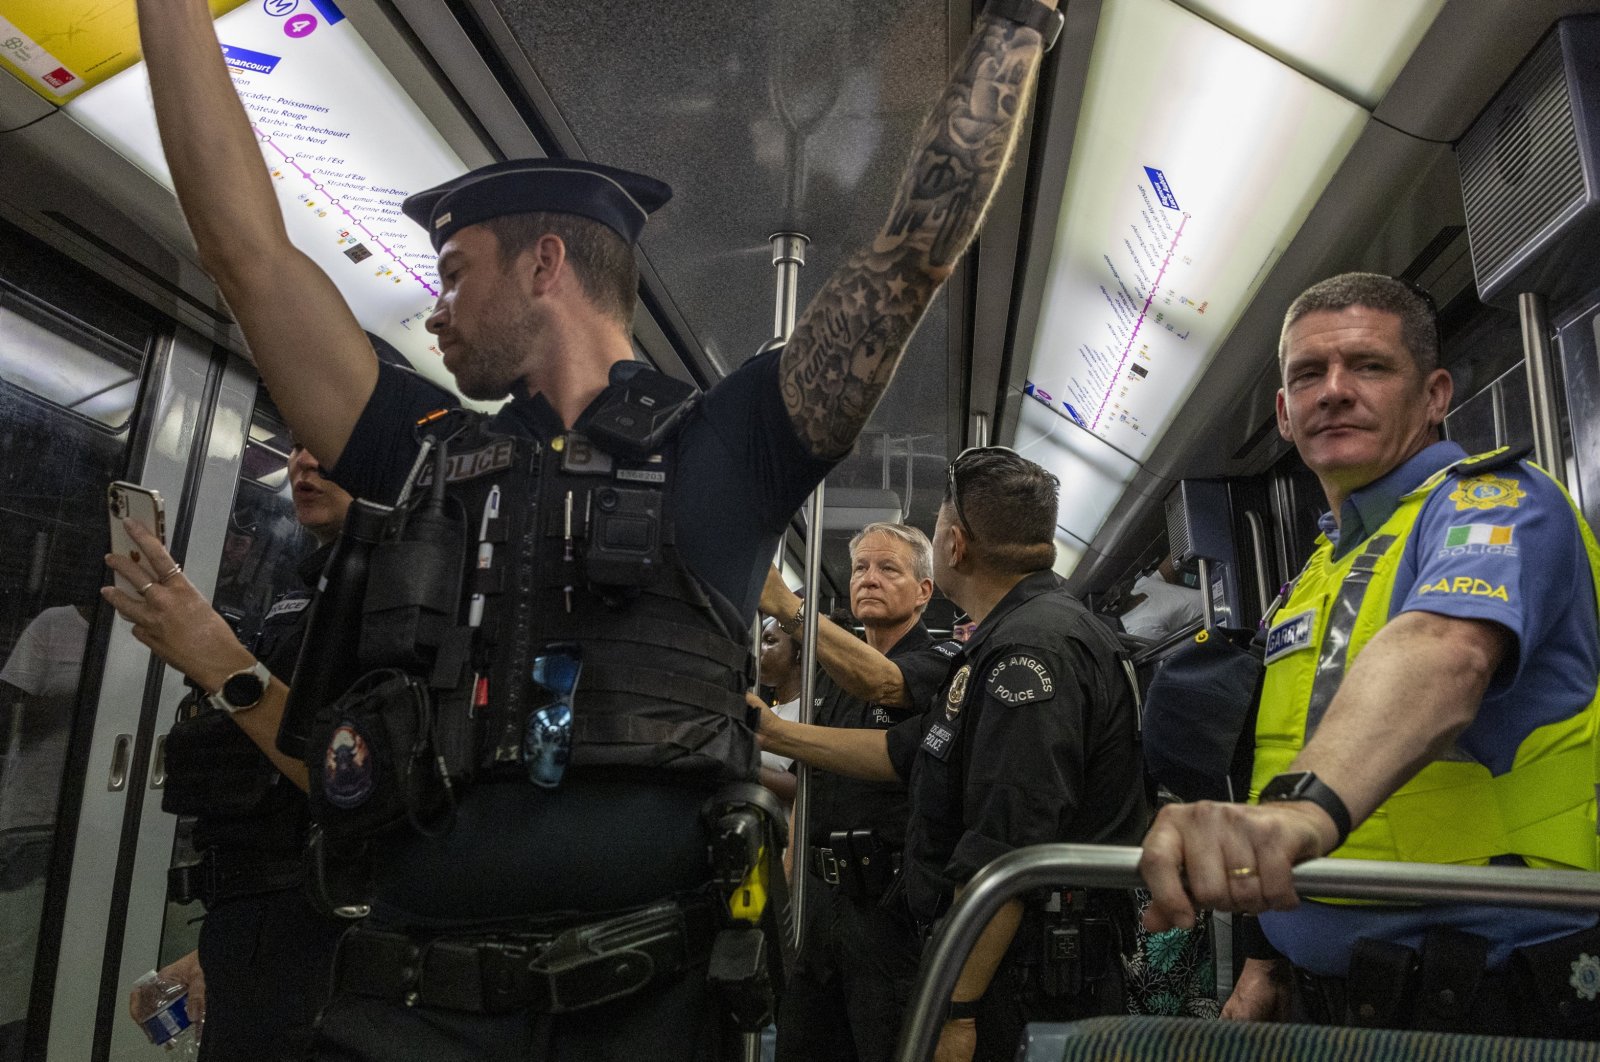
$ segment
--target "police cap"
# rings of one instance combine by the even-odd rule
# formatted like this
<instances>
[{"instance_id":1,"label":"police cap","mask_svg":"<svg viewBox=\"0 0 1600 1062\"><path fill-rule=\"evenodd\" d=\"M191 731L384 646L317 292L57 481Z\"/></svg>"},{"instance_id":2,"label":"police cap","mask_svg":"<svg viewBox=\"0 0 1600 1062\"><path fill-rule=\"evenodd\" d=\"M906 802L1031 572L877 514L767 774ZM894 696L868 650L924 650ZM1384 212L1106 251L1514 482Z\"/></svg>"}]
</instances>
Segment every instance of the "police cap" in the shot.
<instances>
[{"instance_id":1,"label":"police cap","mask_svg":"<svg viewBox=\"0 0 1600 1062\"><path fill-rule=\"evenodd\" d=\"M427 230L436 251L459 229L501 216L533 212L556 212L583 216L608 226L632 245L637 239L648 216L671 198L671 186L642 174L580 160L550 159L521 159L487 165L407 198L401 206L407 216Z\"/></svg>"}]
</instances>

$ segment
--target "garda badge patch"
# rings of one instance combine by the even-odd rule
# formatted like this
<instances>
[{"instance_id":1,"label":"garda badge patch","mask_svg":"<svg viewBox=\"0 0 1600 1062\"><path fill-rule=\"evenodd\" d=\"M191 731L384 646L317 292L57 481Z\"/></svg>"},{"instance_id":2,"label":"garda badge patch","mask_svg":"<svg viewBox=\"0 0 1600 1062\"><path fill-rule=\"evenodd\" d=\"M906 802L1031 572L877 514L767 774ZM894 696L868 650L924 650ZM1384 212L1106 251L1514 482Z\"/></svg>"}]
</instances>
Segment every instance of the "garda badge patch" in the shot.
<instances>
[{"instance_id":1,"label":"garda badge patch","mask_svg":"<svg viewBox=\"0 0 1600 1062\"><path fill-rule=\"evenodd\" d=\"M986 689L990 696L1007 705L1016 705L1047 700L1054 696L1054 680L1045 665L1036 658L1025 654L1008 654L997 663L988 675Z\"/></svg>"},{"instance_id":2,"label":"garda badge patch","mask_svg":"<svg viewBox=\"0 0 1600 1062\"><path fill-rule=\"evenodd\" d=\"M375 766L368 743L355 724L346 721L335 730L329 741L324 760L323 791L330 804L341 809L348 810L358 807L371 796L375 782Z\"/></svg>"},{"instance_id":3,"label":"garda badge patch","mask_svg":"<svg viewBox=\"0 0 1600 1062\"><path fill-rule=\"evenodd\" d=\"M1504 478L1491 474L1485 474L1461 480L1450 494L1450 499L1455 502L1457 511L1476 510L1488 510L1501 507L1518 508L1521 500L1527 496L1516 479Z\"/></svg>"},{"instance_id":4,"label":"garda badge patch","mask_svg":"<svg viewBox=\"0 0 1600 1062\"><path fill-rule=\"evenodd\" d=\"M971 672L971 664L964 664L954 675L947 690L944 711L946 722L954 721L960 711L965 699Z\"/></svg>"},{"instance_id":5,"label":"garda badge patch","mask_svg":"<svg viewBox=\"0 0 1600 1062\"><path fill-rule=\"evenodd\" d=\"M1571 974L1569 981L1578 997L1586 1001L1593 1001L1600 993L1600 957L1592 956L1586 953L1581 953L1571 964Z\"/></svg>"},{"instance_id":6,"label":"garda badge patch","mask_svg":"<svg viewBox=\"0 0 1600 1062\"><path fill-rule=\"evenodd\" d=\"M1282 657L1311 646L1315 615L1314 609L1291 616L1273 625L1269 630L1264 659L1264 664L1270 664Z\"/></svg>"}]
</instances>

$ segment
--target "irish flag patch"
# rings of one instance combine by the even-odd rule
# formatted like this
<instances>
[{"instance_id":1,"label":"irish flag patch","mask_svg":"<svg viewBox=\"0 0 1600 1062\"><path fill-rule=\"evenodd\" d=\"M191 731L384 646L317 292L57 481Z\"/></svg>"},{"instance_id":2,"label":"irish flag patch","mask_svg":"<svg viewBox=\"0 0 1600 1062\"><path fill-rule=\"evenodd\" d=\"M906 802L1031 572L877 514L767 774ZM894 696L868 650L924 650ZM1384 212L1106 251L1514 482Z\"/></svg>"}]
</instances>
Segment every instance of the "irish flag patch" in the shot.
<instances>
[{"instance_id":1,"label":"irish flag patch","mask_svg":"<svg viewBox=\"0 0 1600 1062\"><path fill-rule=\"evenodd\" d=\"M1448 530L1445 544L1446 548L1474 545L1497 546L1507 546L1512 544L1514 527L1484 524L1452 525Z\"/></svg>"}]
</instances>

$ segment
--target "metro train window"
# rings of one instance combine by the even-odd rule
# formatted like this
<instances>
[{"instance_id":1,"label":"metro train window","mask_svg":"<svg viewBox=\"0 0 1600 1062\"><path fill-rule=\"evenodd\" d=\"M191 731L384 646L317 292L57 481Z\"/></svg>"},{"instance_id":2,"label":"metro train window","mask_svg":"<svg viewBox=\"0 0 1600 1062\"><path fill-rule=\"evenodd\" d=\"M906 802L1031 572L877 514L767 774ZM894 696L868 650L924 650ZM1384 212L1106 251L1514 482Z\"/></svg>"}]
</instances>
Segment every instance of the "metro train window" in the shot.
<instances>
[{"instance_id":1,"label":"metro train window","mask_svg":"<svg viewBox=\"0 0 1600 1062\"><path fill-rule=\"evenodd\" d=\"M70 736L81 718L93 712L99 675L84 670L107 545L105 490L126 469L132 419L144 360L142 352L0 280L0 513L0 697L0 961L0 1057L17 1057L26 1032L28 1008L40 946L60 805L74 790L66 781ZM6 266L14 275L23 265L13 257ZM127 331L136 333L138 317L130 314Z\"/></svg>"}]
</instances>

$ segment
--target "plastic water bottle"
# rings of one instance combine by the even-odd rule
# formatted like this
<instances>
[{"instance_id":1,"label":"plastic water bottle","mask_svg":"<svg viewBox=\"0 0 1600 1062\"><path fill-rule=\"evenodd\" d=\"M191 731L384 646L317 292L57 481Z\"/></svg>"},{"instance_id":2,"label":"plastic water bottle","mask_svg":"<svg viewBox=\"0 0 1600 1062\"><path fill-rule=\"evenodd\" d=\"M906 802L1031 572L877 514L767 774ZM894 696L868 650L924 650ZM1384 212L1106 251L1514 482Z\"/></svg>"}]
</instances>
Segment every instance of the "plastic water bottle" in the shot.
<instances>
[{"instance_id":1,"label":"plastic water bottle","mask_svg":"<svg viewBox=\"0 0 1600 1062\"><path fill-rule=\"evenodd\" d=\"M182 982L150 970L133 984L134 1005L132 1012L151 1042L164 1048L168 1059L190 1062L199 1058L199 1042L187 1008L189 990Z\"/></svg>"}]
</instances>

